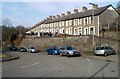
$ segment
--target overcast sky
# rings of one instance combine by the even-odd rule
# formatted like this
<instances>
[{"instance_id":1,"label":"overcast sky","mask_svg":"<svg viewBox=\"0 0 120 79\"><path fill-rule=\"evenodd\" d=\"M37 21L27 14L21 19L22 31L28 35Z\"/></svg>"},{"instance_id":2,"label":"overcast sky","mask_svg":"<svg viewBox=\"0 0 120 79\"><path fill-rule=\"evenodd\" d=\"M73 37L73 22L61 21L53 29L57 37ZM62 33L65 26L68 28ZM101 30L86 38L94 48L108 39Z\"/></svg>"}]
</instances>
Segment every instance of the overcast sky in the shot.
<instances>
[{"instance_id":1,"label":"overcast sky","mask_svg":"<svg viewBox=\"0 0 120 79\"><path fill-rule=\"evenodd\" d=\"M10 19L12 23L13 26L19 25L20 24L26 27L30 27L34 25L44 19L48 17L50 16L48 15L55 15L59 14L64 13L66 14L66 10L67 12L68 10L72 12L73 14L73 10L76 8L80 10L78 11L81 11L83 6L89 7L87 8L90 9L92 8L91 5L88 4L91 2L77 2L77 0L75 2L75 0L71 2L68 0L68 2L63 1L65 2L54 1L50 2L51 1L47 2L44 2L41 0L43 2L38 2L35 0L31 2L30 1L28 2L27 0L16 1L16 2L13 0L5 0L1 3L0 4L0 8L2 4L2 10L1 9L0 12L2 11L2 16L1 14L0 17L2 17L2 19ZM116 2L114 1L115 2L108 1L110 2L105 1L107 2L94 2L96 3L100 6L99 7L105 6L111 4L115 7L117 6L117 2L119 1L116 0Z\"/></svg>"}]
</instances>

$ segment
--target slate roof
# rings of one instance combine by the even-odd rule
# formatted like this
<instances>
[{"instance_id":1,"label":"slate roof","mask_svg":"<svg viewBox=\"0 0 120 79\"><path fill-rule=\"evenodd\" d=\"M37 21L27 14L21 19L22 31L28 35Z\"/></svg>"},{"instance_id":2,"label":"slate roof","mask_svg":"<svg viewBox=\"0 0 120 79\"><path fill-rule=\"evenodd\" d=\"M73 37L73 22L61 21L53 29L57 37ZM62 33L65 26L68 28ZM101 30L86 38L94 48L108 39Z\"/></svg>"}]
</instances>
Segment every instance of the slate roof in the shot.
<instances>
[{"instance_id":1,"label":"slate roof","mask_svg":"<svg viewBox=\"0 0 120 79\"><path fill-rule=\"evenodd\" d=\"M82 18L92 16L92 9L90 10L88 10L84 12L80 12L76 14L64 15L66 16L58 18L52 19L51 19L45 22L45 24L51 23L54 22L64 21L78 18ZM111 5L106 5L108 6L101 7L97 9L94 10L94 16L100 15L101 13L105 11L108 7L113 6Z\"/></svg>"}]
</instances>

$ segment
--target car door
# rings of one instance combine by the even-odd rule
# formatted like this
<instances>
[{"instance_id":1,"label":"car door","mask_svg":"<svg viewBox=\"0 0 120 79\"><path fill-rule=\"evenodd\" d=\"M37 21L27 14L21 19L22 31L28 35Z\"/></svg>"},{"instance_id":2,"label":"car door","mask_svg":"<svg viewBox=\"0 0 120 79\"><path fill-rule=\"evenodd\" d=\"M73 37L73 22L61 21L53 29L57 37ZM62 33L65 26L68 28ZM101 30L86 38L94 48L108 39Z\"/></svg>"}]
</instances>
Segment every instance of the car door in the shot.
<instances>
[{"instance_id":1,"label":"car door","mask_svg":"<svg viewBox=\"0 0 120 79\"><path fill-rule=\"evenodd\" d=\"M30 48L27 48L27 52L30 52Z\"/></svg>"},{"instance_id":2,"label":"car door","mask_svg":"<svg viewBox=\"0 0 120 79\"><path fill-rule=\"evenodd\" d=\"M46 50L48 51L47 52L51 54L51 48L50 48Z\"/></svg>"},{"instance_id":3,"label":"car door","mask_svg":"<svg viewBox=\"0 0 120 79\"><path fill-rule=\"evenodd\" d=\"M50 53L53 54L54 52L54 48L50 48Z\"/></svg>"},{"instance_id":4,"label":"car door","mask_svg":"<svg viewBox=\"0 0 120 79\"><path fill-rule=\"evenodd\" d=\"M65 49L66 48L62 47L61 46L60 51L62 54L63 55L65 55Z\"/></svg>"},{"instance_id":5,"label":"car door","mask_svg":"<svg viewBox=\"0 0 120 79\"><path fill-rule=\"evenodd\" d=\"M108 47L110 53L108 54L113 54L113 50L114 51L111 47Z\"/></svg>"},{"instance_id":6,"label":"car door","mask_svg":"<svg viewBox=\"0 0 120 79\"><path fill-rule=\"evenodd\" d=\"M110 47L108 45L107 47L107 54L112 54L112 51Z\"/></svg>"}]
</instances>

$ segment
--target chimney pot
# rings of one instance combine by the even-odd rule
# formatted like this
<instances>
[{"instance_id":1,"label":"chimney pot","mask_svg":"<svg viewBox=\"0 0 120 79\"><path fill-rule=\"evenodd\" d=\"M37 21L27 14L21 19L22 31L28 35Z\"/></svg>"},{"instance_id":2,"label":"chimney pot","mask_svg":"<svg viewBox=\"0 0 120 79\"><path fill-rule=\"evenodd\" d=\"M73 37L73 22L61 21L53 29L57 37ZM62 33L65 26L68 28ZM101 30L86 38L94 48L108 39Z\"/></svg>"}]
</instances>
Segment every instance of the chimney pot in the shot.
<instances>
[{"instance_id":1,"label":"chimney pot","mask_svg":"<svg viewBox=\"0 0 120 79\"><path fill-rule=\"evenodd\" d=\"M78 13L78 9L74 9L74 12L75 14Z\"/></svg>"},{"instance_id":2,"label":"chimney pot","mask_svg":"<svg viewBox=\"0 0 120 79\"><path fill-rule=\"evenodd\" d=\"M83 8L83 12L87 11L87 7L83 6L82 10Z\"/></svg>"},{"instance_id":3,"label":"chimney pot","mask_svg":"<svg viewBox=\"0 0 120 79\"><path fill-rule=\"evenodd\" d=\"M57 15L57 18L60 18L60 15Z\"/></svg>"},{"instance_id":4,"label":"chimney pot","mask_svg":"<svg viewBox=\"0 0 120 79\"><path fill-rule=\"evenodd\" d=\"M69 11L67 11L67 15L70 15L72 13Z\"/></svg>"}]
</instances>

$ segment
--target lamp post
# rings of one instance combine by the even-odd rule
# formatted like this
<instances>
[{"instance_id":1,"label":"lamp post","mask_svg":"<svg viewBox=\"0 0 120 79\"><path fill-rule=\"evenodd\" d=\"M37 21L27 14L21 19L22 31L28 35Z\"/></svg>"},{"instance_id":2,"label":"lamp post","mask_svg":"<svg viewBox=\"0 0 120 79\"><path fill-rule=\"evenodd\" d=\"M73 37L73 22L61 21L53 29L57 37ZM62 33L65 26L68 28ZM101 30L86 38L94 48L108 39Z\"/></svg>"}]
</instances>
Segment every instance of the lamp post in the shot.
<instances>
[{"instance_id":1,"label":"lamp post","mask_svg":"<svg viewBox=\"0 0 120 79\"><path fill-rule=\"evenodd\" d=\"M93 54L94 52L94 42L95 44L94 39L95 41L94 36L94 29L95 31L94 27L95 29L94 22L94 7L92 10L92 20L93 32ZM96 4L92 3L88 3L93 6Z\"/></svg>"}]
</instances>

